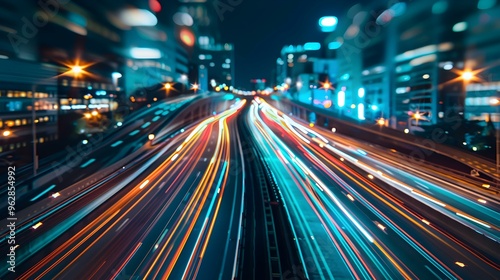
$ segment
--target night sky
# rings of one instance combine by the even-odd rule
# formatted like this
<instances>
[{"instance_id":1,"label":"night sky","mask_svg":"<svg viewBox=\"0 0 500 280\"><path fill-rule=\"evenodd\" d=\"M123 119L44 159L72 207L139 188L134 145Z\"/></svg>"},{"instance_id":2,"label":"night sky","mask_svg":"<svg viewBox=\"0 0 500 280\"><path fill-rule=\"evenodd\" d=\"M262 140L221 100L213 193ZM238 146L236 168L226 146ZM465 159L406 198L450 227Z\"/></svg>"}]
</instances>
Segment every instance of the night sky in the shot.
<instances>
[{"instance_id":1,"label":"night sky","mask_svg":"<svg viewBox=\"0 0 500 280\"><path fill-rule=\"evenodd\" d=\"M227 11L223 14L224 18L220 25L223 41L235 43L236 86L246 88L251 87L250 78L262 78L271 79L271 73L283 46L292 44L297 45L312 41L321 42L326 38L326 34L320 32L318 21L321 16L332 15L340 18L354 3L346 3L346 1L320 0L244 0L241 4L235 7L233 11Z\"/></svg>"}]
</instances>

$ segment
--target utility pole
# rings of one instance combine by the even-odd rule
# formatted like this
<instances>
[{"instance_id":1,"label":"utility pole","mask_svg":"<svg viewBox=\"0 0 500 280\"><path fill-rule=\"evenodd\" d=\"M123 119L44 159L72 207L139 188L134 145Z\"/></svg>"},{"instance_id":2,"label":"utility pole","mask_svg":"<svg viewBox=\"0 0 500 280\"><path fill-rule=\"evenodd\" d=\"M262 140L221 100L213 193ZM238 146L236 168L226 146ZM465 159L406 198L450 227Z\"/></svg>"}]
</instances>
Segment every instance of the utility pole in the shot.
<instances>
[{"instance_id":1,"label":"utility pole","mask_svg":"<svg viewBox=\"0 0 500 280\"><path fill-rule=\"evenodd\" d=\"M496 177L495 175L496 183L496 190L498 193L499 189L499 184L500 178L498 177L500 174L500 127L495 127L495 131L496 131L495 135L496 139ZM496 108L500 108L500 106L499 106Z\"/></svg>"},{"instance_id":2,"label":"utility pole","mask_svg":"<svg viewBox=\"0 0 500 280\"><path fill-rule=\"evenodd\" d=\"M32 125L33 145L33 177L35 177L37 173L38 165L37 145L36 126L35 119L36 121L36 113L35 104L36 102L35 97L36 85L33 85L32 88Z\"/></svg>"}]
</instances>

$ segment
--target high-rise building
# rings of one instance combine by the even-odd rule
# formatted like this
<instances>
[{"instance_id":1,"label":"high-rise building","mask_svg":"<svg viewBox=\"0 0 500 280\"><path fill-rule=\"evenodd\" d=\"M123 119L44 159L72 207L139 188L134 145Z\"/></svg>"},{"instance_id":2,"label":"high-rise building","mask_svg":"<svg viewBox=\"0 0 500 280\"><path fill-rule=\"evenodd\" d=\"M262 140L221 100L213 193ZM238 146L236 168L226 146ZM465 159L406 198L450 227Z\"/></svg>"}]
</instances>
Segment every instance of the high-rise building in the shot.
<instances>
[{"instance_id":1,"label":"high-rise building","mask_svg":"<svg viewBox=\"0 0 500 280\"><path fill-rule=\"evenodd\" d=\"M336 59L328 58L322 58L321 44L312 42L302 45L293 46L293 45L282 47L281 55L276 62L276 77L277 85L281 88L285 88L286 92L296 99L302 102L327 108L331 108L332 89L336 82L337 74L339 67Z\"/></svg>"},{"instance_id":2,"label":"high-rise building","mask_svg":"<svg viewBox=\"0 0 500 280\"><path fill-rule=\"evenodd\" d=\"M228 43L224 44L212 44L201 44L199 45L197 61L200 67L207 70L209 84L234 86L234 77L235 73L234 58L234 46Z\"/></svg>"},{"instance_id":3,"label":"high-rise building","mask_svg":"<svg viewBox=\"0 0 500 280\"><path fill-rule=\"evenodd\" d=\"M57 81L56 77L58 73L57 67L40 62L38 48L41 33L45 23L37 12L44 7L37 7L36 2L2 1L0 5L0 157L22 148L30 149L34 142L42 146L58 138L58 120Z\"/></svg>"},{"instance_id":4,"label":"high-rise building","mask_svg":"<svg viewBox=\"0 0 500 280\"><path fill-rule=\"evenodd\" d=\"M463 21L466 26L465 35L465 70L470 72L463 72L461 77L466 79L466 93L464 111L465 119L480 121L484 123L490 121L494 124L497 130L500 130L500 52L496 51L500 48L500 30L498 27L500 20L500 5L485 9L487 6L476 10ZM488 1L479 1L478 8L482 2L483 4Z\"/></svg>"},{"instance_id":5,"label":"high-rise building","mask_svg":"<svg viewBox=\"0 0 500 280\"><path fill-rule=\"evenodd\" d=\"M44 65L39 63L26 61L10 61L10 59L0 59L0 154L7 153L22 148L31 148L34 141L39 145L43 145L48 142L53 141L58 139L58 115L57 82L53 77L57 75L57 69L49 65Z\"/></svg>"},{"instance_id":6,"label":"high-rise building","mask_svg":"<svg viewBox=\"0 0 500 280\"><path fill-rule=\"evenodd\" d=\"M2 150L11 150L23 145L27 140L15 139L21 134L13 130L18 127L28 126L32 118L37 124L36 135L44 135L43 129L52 124L56 128L37 142L41 143L56 139L58 123L60 130L62 120L70 124L77 120L84 119L85 111L98 111L112 120L115 116L111 111L117 108L119 102L126 102L132 94L146 98L152 90L157 95L157 86L169 81L176 81L187 84L185 77L188 71L189 58L186 46L179 43L178 36L171 20L160 21L158 16L162 5L153 7L147 1L131 0L104 0L96 2L76 0L71 1L29 1L29 3L6 1L0 1L0 96L2 107L0 114L0 130L9 128L8 137L0 135ZM34 118L27 116L32 109L36 109ZM70 127L64 127L65 135L71 134ZM58 118L57 114L64 114L65 118ZM33 102L34 98L35 107L28 104ZM29 133L27 128L22 134ZM77 130L84 133L89 131Z\"/></svg>"},{"instance_id":7,"label":"high-rise building","mask_svg":"<svg viewBox=\"0 0 500 280\"><path fill-rule=\"evenodd\" d=\"M426 1L401 2L385 1L373 2L367 6L355 5L347 13L345 17L340 19L336 31L330 34L325 43L329 49L328 56L338 59L339 65L336 92L345 95L345 104L352 103L351 107L363 104L365 118L371 121L384 117L393 128L404 130L408 128L412 131L423 131L425 126L448 123L452 114L464 114L468 119L475 118L484 119L490 117L496 121L495 96L498 92L495 83L498 70L498 53L492 50L498 45L495 39L499 32L494 27L498 20L496 13L499 5L494 1L463 1L457 6L446 0ZM476 102L482 103L473 113L470 106ZM476 98L483 94L490 95L489 99L480 100ZM466 92L472 99L465 99Z\"/></svg>"}]
</instances>

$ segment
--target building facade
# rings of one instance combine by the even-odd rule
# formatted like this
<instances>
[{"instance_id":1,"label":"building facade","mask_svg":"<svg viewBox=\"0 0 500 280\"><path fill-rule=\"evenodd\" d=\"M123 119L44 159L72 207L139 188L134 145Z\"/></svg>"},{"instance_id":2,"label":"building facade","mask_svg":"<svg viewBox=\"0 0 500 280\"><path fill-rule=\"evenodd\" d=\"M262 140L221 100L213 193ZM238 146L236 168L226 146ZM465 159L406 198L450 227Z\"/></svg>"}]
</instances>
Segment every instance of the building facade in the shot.
<instances>
[{"instance_id":1,"label":"building facade","mask_svg":"<svg viewBox=\"0 0 500 280\"><path fill-rule=\"evenodd\" d=\"M107 116L107 125L116 121L114 111L119 105L130 103L130 96L142 92L146 98L151 91L158 91L156 86L172 81L187 84L189 57L187 45L180 43L180 35L171 18L166 20L156 16L161 12L161 5L153 7L148 2L133 0L104 0L98 2L76 1L0 1L0 132L1 151L14 151L24 146L29 146L32 130L27 128L35 122L37 143L45 143L61 138L58 134L63 126L66 135L79 131L83 133L90 132L61 124L62 120L70 125L75 121L85 121L89 113Z\"/></svg>"},{"instance_id":2,"label":"building facade","mask_svg":"<svg viewBox=\"0 0 500 280\"><path fill-rule=\"evenodd\" d=\"M434 1L425 1L383 1L373 2L366 6L356 5L349 10L344 18L340 19L336 30L329 35L325 43L329 50L327 55L339 61L336 94L343 97L339 105L344 105L346 114L363 116L371 122L383 119L387 125L399 130L424 131L426 127L446 123L453 114L462 115L469 119L491 119L496 123L498 122L496 102L498 94L496 87L499 57L495 50L498 46L498 4L494 1L462 1L458 6L449 1L444 0ZM348 110L363 103L364 114ZM479 96L488 98L478 100Z\"/></svg>"}]
</instances>

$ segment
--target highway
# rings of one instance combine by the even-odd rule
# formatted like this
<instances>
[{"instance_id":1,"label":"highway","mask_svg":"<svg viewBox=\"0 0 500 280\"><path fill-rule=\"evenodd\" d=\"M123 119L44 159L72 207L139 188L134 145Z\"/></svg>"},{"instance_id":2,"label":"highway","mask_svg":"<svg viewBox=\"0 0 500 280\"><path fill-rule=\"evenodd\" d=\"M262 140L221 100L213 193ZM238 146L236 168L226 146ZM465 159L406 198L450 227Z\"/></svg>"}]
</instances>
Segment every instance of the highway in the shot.
<instances>
[{"instance_id":1,"label":"highway","mask_svg":"<svg viewBox=\"0 0 500 280\"><path fill-rule=\"evenodd\" d=\"M269 157L281 186L280 190L284 195L284 203L291 217L310 279L335 278L339 277L368 278L471 278L482 274L482 279L494 279L498 273L499 246L496 237L498 233L498 200L490 195L487 203L478 202L476 193L468 193L469 197L455 194L452 188L439 177L431 179L421 176L420 172L406 173L389 158L382 169L377 170L383 162L380 158L392 153L378 153L370 162L363 158L372 154L360 149L360 144L353 141L348 144L331 140L332 134L319 133L304 124L296 122L263 101L259 100L260 104L255 103L248 121L256 130L254 134L260 136L261 147L268 150ZM449 224L450 228L434 226L435 217L422 216L417 208L408 206L411 200L415 200L457 222ZM457 238L455 226L471 227L476 235L469 238L482 238L484 242L492 245L494 249L484 252L483 248L471 247L468 241ZM467 184L460 184L462 192L469 190Z\"/></svg>"},{"instance_id":2,"label":"highway","mask_svg":"<svg viewBox=\"0 0 500 280\"><path fill-rule=\"evenodd\" d=\"M500 272L500 202L497 194L480 181L442 166L433 164L415 165L402 153L342 135L298 120L277 109L259 97L235 98L223 99L225 109L189 123L177 116L193 102L187 99L158 104L126 123L114 133L97 142L78 164L27 195L17 212L16 251L16 273L8 273L6 261L2 263L1 279L286 279L298 279L497 279ZM1 250L7 251L8 231L1 232ZM150 133L157 135L153 140L147 140Z\"/></svg>"},{"instance_id":3,"label":"highway","mask_svg":"<svg viewBox=\"0 0 500 280\"><path fill-rule=\"evenodd\" d=\"M80 143L74 147L68 146L62 148L61 152L44 159L40 163L37 176L35 180L37 187L32 189L33 179L29 177L32 175L32 166L19 166L16 176L17 182L17 198L16 205L21 208L25 208L37 201L50 196L54 193L87 177L96 176L97 173L128 155L140 149L148 141L147 135L156 131L161 130L169 124L175 117L195 97L189 96L156 103L152 106L134 114L119 127L113 128L105 133L93 134L85 143ZM169 125L168 130L173 130L183 124L182 123ZM3 187L1 195L5 195L6 187ZM0 218L5 218L7 213L1 213Z\"/></svg>"},{"instance_id":4,"label":"highway","mask_svg":"<svg viewBox=\"0 0 500 280\"><path fill-rule=\"evenodd\" d=\"M233 155L241 155L237 131L235 127L235 117L246 101L241 101L233 108L201 122L163 145L159 145L151 156L106 182L97 193L90 194L73 203L70 211L60 211L40 222L43 226L17 236L18 244L29 244L32 248L58 234L63 235L50 245L51 253L47 254L45 249L31 255L19 268L23 273L18 279L32 279L36 278L65 279L78 275L79 279L100 279L120 276L123 280L139 275L152 279L172 277L176 279L195 277L199 274L228 279L234 275L240 230L244 173L229 175L230 164L242 164L241 158ZM71 222L90 210L91 214L78 222ZM222 252L221 258L203 258ZM62 229L71 227L67 233L61 233ZM231 156L239 162L229 162Z\"/></svg>"}]
</instances>

